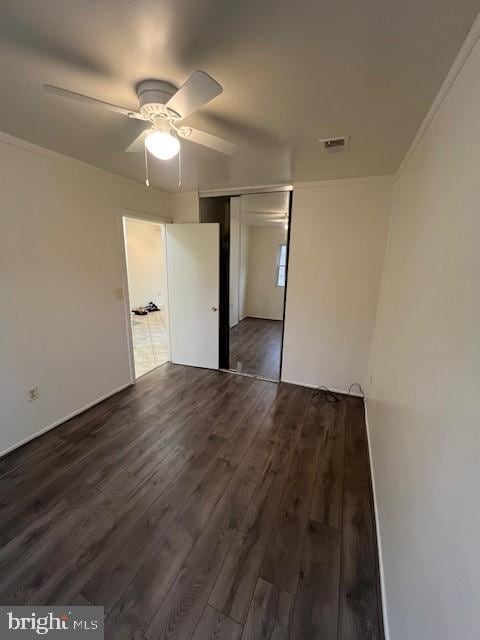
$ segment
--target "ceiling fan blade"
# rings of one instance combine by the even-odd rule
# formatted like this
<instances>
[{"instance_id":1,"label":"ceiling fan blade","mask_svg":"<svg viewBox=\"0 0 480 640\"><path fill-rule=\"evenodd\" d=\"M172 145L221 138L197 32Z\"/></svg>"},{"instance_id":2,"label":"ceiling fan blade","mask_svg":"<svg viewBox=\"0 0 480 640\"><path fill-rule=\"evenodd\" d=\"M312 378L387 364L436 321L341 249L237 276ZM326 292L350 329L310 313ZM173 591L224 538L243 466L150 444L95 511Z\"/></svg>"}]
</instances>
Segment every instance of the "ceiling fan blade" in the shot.
<instances>
[{"instance_id":1,"label":"ceiling fan blade","mask_svg":"<svg viewBox=\"0 0 480 640\"><path fill-rule=\"evenodd\" d=\"M127 152L143 152L145 147L145 140L148 134L152 130L149 128L147 128L139 134L135 139L125 150Z\"/></svg>"},{"instance_id":2,"label":"ceiling fan blade","mask_svg":"<svg viewBox=\"0 0 480 640\"><path fill-rule=\"evenodd\" d=\"M44 85L43 87L45 91L54 95L75 100L87 104L104 108L114 112L135 118L144 119L139 113L133 112L120 106L116 105L97 99L54 86L50 85Z\"/></svg>"},{"instance_id":3,"label":"ceiling fan blade","mask_svg":"<svg viewBox=\"0 0 480 640\"><path fill-rule=\"evenodd\" d=\"M189 127L184 127L179 130L179 135L183 138L189 141L208 147L226 155L232 155L238 151L238 146L235 144L216 136L200 130Z\"/></svg>"},{"instance_id":4,"label":"ceiling fan blade","mask_svg":"<svg viewBox=\"0 0 480 640\"><path fill-rule=\"evenodd\" d=\"M165 105L178 114L182 119L217 96L222 93L223 89L221 85L209 75L202 71L195 71Z\"/></svg>"}]
</instances>

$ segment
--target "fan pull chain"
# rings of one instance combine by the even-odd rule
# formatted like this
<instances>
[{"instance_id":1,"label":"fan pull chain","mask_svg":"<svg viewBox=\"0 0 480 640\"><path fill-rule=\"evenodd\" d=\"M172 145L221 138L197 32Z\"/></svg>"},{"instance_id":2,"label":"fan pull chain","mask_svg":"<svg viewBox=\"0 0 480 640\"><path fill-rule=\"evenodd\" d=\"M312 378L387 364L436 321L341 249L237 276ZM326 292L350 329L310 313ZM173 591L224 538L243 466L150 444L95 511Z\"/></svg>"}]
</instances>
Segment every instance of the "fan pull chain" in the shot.
<instances>
[{"instance_id":1,"label":"fan pull chain","mask_svg":"<svg viewBox=\"0 0 480 640\"><path fill-rule=\"evenodd\" d=\"M179 147L178 160L178 186L179 190L182 184L182 173L181 154L181 143Z\"/></svg>"},{"instance_id":2,"label":"fan pull chain","mask_svg":"<svg viewBox=\"0 0 480 640\"><path fill-rule=\"evenodd\" d=\"M145 170L146 178L145 183L148 188L150 186L148 170L148 154L146 146L144 147L145 159Z\"/></svg>"}]
</instances>

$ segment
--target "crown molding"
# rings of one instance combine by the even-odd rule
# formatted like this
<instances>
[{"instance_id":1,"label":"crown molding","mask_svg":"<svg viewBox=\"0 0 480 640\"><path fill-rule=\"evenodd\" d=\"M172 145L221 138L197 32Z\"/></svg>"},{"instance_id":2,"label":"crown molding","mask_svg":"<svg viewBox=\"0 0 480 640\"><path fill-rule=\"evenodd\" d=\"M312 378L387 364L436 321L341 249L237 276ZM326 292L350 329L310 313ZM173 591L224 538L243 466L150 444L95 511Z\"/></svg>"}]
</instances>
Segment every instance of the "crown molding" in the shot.
<instances>
[{"instance_id":1,"label":"crown molding","mask_svg":"<svg viewBox=\"0 0 480 640\"><path fill-rule=\"evenodd\" d=\"M425 134L448 95L462 69L480 38L480 12L470 30L440 89L430 107L411 144L402 161L395 175L395 179L398 180L408 161L423 138Z\"/></svg>"},{"instance_id":2,"label":"crown molding","mask_svg":"<svg viewBox=\"0 0 480 640\"><path fill-rule=\"evenodd\" d=\"M393 183L395 176L390 174L388 175L373 176L352 178L344 178L325 180L306 182L300 182L292 184L295 191L299 190L310 189L334 187L374 183Z\"/></svg>"}]
</instances>

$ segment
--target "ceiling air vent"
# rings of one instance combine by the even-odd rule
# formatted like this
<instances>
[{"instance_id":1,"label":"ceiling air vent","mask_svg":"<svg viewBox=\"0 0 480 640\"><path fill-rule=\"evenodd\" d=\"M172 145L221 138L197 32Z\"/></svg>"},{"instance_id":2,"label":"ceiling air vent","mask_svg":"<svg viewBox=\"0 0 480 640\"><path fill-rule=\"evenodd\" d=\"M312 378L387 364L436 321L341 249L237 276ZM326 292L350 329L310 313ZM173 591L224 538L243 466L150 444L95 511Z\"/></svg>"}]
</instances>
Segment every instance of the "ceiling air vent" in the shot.
<instances>
[{"instance_id":1,"label":"ceiling air vent","mask_svg":"<svg viewBox=\"0 0 480 640\"><path fill-rule=\"evenodd\" d=\"M347 151L349 146L349 136L340 136L340 137L321 139L319 141L324 151L328 153L336 153L340 152Z\"/></svg>"}]
</instances>

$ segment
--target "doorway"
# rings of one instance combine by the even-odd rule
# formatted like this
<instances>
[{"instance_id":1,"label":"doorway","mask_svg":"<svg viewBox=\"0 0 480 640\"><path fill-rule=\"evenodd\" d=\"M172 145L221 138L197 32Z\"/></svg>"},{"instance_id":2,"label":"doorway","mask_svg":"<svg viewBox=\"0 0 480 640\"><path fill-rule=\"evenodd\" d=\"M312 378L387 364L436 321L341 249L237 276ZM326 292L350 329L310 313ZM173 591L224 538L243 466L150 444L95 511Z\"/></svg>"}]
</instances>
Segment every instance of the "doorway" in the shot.
<instances>
[{"instance_id":1,"label":"doorway","mask_svg":"<svg viewBox=\"0 0 480 640\"><path fill-rule=\"evenodd\" d=\"M287 262L287 243L289 219L289 192L276 192L231 197L230 204L230 312L229 370L278 381L280 376Z\"/></svg>"},{"instance_id":2,"label":"doorway","mask_svg":"<svg viewBox=\"0 0 480 640\"><path fill-rule=\"evenodd\" d=\"M200 202L201 222L219 222L221 234L220 274L220 368L279 382L281 375L285 302L286 295L291 195L290 190L229 196L203 197Z\"/></svg>"},{"instance_id":3,"label":"doorway","mask_svg":"<svg viewBox=\"0 0 480 640\"><path fill-rule=\"evenodd\" d=\"M133 217L124 217L124 232L128 287L128 302L130 318L134 366L136 379L170 360L170 349L167 305L168 301L167 288L165 238L165 225Z\"/></svg>"}]
</instances>

